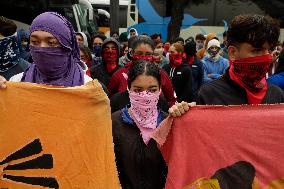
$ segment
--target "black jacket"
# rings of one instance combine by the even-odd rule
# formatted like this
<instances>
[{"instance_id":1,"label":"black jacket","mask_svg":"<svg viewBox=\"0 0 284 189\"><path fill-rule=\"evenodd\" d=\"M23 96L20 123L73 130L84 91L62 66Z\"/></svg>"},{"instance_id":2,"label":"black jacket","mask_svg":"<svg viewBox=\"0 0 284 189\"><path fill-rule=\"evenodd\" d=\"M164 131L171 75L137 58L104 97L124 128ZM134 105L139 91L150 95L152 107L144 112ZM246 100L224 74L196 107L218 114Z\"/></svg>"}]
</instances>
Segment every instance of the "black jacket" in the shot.
<instances>
[{"instance_id":1,"label":"black jacket","mask_svg":"<svg viewBox=\"0 0 284 189\"><path fill-rule=\"evenodd\" d=\"M193 98L192 87L192 74L191 69L189 65L184 63L179 66L175 68L172 68L169 63L162 68L167 72L169 76L172 81L173 87L177 97L177 101L179 102L183 101L188 102L192 102Z\"/></svg>"},{"instance_id":2,"label":"black jacket","mask_svg":"<svg viewBox=\"0 0 284 189\"><path fill-rule=\"evenodd\" d=\"M160 151L157 146L157 144L152 138L147 145L144 143L139 130L135 123L133 124L126 123L122 121L122 111L118 111L112 114L112 118L113 138L117 169L118 170L120 182L123 189L163 189L165 185L167 173L167 167L165 162ZM167 117L164 113L163 118Z\"/></svg>"},{"instance_id":3,"label":"black jacket","mask_svg":"<svg viewBox=\"0 0 284 189\"><path fill-rule=\"evenodd\" d=\"M117 93L110 98L111 111L112 113L122 109L123 108L130 104L129 94L127 90L126 91L119 93ZM166 100L163 96L160 96L158 103L158 108L165 112L168 112L169 106L168 108L168 104Z\"/></svg>"},{"instance_id":4,"label":"black jacket","mask_svg":"<svg viewBox=\"0 0 284 189\"><path fill-rule=\"evenodd\" d=\"M245 89L244 89L231 79L227 70L225 74L218 78L206 84L205 84L201 87L198 95L197 104L206 105L237 105L248 104L247 96L246 93ZM271 104L284 103L284 95L281 89L278 87L274 85L268 84L268 88L265 96L261 104Z\"/></svg>"},{"instance_id":5,"label":"black jacket","mask_svg":"<svg viewBox=\"0 0 284 189\"><path fill-rule=\"evenodd\" d=\"M117 60L117 65L115 69L110 73L107 71L106 64L102 56L102 60L101 63L92 65L90 69L90 71L92 79L96 79L103 83L106 86L108 86L110 79L114 72L115 73L121 66L118 65L119 61L119 57L118 55L116 62ZM117 50L119 53L120 51L120 46L118 42L113 38L109 38L105 40L102 46L102 49L104 49L104 48L108 43L112 42L116 44Z\"/></svg>"},{"instance_id":6,"label":"black jacket","mask_svg":"<svg viewBox=\"0 0 284 189\"><path fill-rule=\"evenodd\" d=\"M15 66L4 72L1 72L0 70L0 75L4 77L7 81L8 80L13 76L20 73L24 72L30 65L30 63L21 58L19 58L18 62L19 63L15 65Z\"/></svg>"},{"instance_id":7,"label":"black jacket","mask_svg":"<svg viewBox=\"0 0 284 189\"><path fill-rule=\"evenodd\" d=\"M198 93L199 90L202 84L203 78L203 65L201 61L195 56L194 61L191 66L192 78L192 83L193 97L193 101L197 101L196 100Z\"/></svg>"}]
</instances>

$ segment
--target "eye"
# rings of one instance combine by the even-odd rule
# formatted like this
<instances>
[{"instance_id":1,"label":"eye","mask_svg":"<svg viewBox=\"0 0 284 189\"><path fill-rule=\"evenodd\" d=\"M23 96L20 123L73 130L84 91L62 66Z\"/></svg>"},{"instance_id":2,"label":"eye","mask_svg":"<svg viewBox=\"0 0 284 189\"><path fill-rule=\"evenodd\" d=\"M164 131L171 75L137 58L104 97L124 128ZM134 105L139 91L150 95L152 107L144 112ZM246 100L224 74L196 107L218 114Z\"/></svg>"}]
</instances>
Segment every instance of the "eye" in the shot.
<instances>
[{"instance_id":1,"label":"eye","mask_svg":"<svg viewBox=\"0 0 284 189\"><path fill-rule=\"evenodd\" d=\"M140 89L134 89L134 92L138 93L143 91Z\"/></svg>"},{"instance_id":2,"label":"eye","mask_svg":"<svg viewBox=\"0 0 284 189\"><path fill-rule=\"evenodd\" d=\"M48 45L51 47L53 47L57 46L57 43L54 41L48 41Z\"/></svg>"},{"instance_id":3,"label":"eye","mask_svg":"<svg viewBox=\"0 0 284 189\"><path fill-rule=\"evenodd\" d=\"M150 89L149 92L154 93L158 90L156 89Z\"/></svg>"},{"instance_id":4,"label":"eye","mask_svg":"<svg viewBox=\"0 0 284 189\"><path fill-rule=\"evenodd\" d=\"M36 45L40 43L39 42L38 40L30 40L30 42L32 45Z\"/></svg>"}]
</instances>

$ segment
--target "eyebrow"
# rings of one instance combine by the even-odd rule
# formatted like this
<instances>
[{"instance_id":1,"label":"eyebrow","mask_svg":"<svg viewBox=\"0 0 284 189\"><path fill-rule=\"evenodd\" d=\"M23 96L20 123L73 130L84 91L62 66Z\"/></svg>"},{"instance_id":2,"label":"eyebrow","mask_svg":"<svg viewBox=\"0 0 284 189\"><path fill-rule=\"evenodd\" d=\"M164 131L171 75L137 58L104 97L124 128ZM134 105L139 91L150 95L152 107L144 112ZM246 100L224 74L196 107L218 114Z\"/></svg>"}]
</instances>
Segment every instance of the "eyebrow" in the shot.
<instances>
[{"instance_id":1,"label":"eyebrow","mask_svg":"<svg viewBox=\"0 0 284 189\"><path fill-rule=\"evenodd\" d=\"M30 38L41 38L39 36L35 35L31 35ZM56 38L52 36L48 37L46 37L48 40L53 39L57 40L56 39Z\"/></svg>"}]
</instances>

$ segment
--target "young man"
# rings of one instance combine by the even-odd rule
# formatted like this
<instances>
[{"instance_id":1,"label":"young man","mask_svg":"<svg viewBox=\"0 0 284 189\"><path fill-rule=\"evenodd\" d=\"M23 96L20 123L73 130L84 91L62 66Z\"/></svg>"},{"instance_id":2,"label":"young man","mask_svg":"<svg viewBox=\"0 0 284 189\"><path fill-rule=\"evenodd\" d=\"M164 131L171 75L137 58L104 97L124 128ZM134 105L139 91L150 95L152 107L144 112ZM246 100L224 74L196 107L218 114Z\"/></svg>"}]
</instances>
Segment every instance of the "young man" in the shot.
<instances>
[{"instance_id":1,"label":"young man","mask_svg":"<svg viewBox=\"0 0 284 189\"><path fill-rule=\"evenodd\" d=\"M284 103L284 95L280 88L273 85L267 84L265 77L266 74L272 61L272 58L268 51L270 49L275 46L278 40L280 31L279 25L276 21L269 17L265 17L260 15L239 15L233 19L228 29L227 35L228 45L228 55L230 67L223 76L201 87L197 102L200 104L223 105L259 104L265 104Z\"/></svg>"},{"instance_id":2,"label":"young man","mask_svg":"<svg viewBox=\"0 0 284 189\"><path fill-rule=\"evenodd\" d=\"M108 86L110 79L114 72L116 72L120 67L118 63L119 62L120 46L118 41L117 41L113 38L109 38L105 40L104 41L102 45L102 62L97 65L95 65L90 68L91 76L93 79L97 79L106 86Z\"/></svg>"},{"instance_id":3,"label":"young man","mask_svg":"<svg viewBox=\"0 0 284 189\"><path fill-rule=\"evenodd\" d=\"M204 47L204 43L206 39L206 37L202 34L197 34L195 37L196 45L196 49L197 51L203 48Z\"/></svg>"}]
</instances>

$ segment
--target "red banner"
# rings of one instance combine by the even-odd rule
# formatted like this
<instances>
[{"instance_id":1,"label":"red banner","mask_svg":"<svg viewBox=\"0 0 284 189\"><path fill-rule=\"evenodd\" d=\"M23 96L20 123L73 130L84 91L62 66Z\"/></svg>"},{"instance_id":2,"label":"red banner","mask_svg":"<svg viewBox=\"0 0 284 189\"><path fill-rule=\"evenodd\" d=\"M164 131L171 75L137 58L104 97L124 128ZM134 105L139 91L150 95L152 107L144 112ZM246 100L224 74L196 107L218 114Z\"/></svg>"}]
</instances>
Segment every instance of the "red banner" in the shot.
<instances>
[{"instance_id":1,"label":"red banner","mask_svg":"<svg viewBox=\"0 0 284 189\"><path fill-rule=\"evenodd\" d=\"M206 106L194 107L187 113L183 116L174 120L171 130L164 145L161 148L163 155L169 166L166 189L179 189L188 188L193 183L202 178L212 178L217 179L221 188L228 188L232 189L236 188L268 188L273 189L284 188L284 105L261 105L259 106L232 106L228 107L220 106Z\"/></svg>"}]
</instances>

